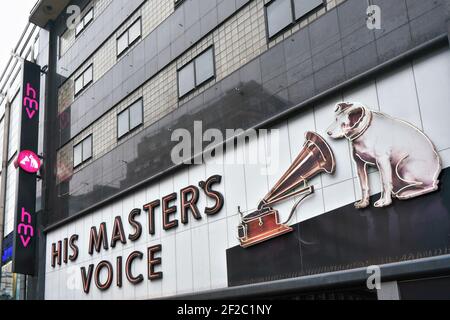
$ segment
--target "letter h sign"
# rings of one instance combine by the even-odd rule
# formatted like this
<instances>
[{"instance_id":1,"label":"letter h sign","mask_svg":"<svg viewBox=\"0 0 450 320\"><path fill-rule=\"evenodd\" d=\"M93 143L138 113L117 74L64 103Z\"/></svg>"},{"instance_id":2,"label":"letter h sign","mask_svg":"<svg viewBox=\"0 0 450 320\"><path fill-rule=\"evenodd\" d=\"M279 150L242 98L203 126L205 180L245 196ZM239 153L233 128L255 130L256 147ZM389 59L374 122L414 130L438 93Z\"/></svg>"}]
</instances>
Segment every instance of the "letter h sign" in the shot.
<instances>
[{"instance_id":1,"label":"letter h sign","mask_svg":"<svg viewBox=\"0 0 450 320\"><path fill-rule=\"evenodd\" d=\"M32 217L30 213L26 212L26 208L22 208L22 214L20 224L19 222L17 232L20 236L20 239L24 248L27 248L30 242L30 241L34 235L34 229L32 225Z\"/></svg>"}]
</instances>

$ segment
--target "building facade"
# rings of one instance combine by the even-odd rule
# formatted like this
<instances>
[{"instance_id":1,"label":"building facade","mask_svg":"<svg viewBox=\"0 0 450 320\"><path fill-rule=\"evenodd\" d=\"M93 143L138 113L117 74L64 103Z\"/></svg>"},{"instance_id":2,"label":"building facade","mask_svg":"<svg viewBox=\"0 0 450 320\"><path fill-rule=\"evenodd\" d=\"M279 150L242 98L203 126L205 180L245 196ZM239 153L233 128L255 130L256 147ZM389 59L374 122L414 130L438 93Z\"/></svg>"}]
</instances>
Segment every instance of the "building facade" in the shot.
<instances>
[{"instance_id":1,"label":"building facade","mask_svg":"<svg viewBox=\"0 0 450 320\"><path fill-rule=\"evenodd\" d=\"M0 85L0 99L1 103L0 112L0 152L1 164L0 211L0 240L1 256L0 287L0 300L21 299L25 298L26 276L12 273L12 266L16 201L17 197L18 173L15 164L20 148L20 135L22 130L20 114L21 106L21 94L23 67L23 61L47 65L45 49L45 32L33 25L28 24L21 35L9 61L1 76ZM36 197L39 204L42 197L42 181L38 181L37 186L37 192ZM42 122L39 128L40 137L43 136L44 126ZM39 144L39 153L42 154L42 138ZM39 113L43 115L43 108ZM44 89L41 94L44 95ZM42 77L42 81L46 80Z\"/></svg>"},{"instance_id":2,"label":"building facade","mask_svg":"<svg viewBox=\"0 0 450 320\"><path fill-rule=\"evenodd\" d=\"M42 83L44 100L42 150L45 157L41 197L37 197L39 233L35 276L28 276L26 298L51 299L140 299L182 297L213 298L229 297L314 298L419 298L419 292L440 297L450 294L441 287L449 282L450 221L447 168L450 164L450 132L447 123L450 99L449 2L445 0L428 1L350 0L137 0L39 1L35 7L29 20L42 28L40 35L47 72ZM436 152L440 183L434 192L407 200L393 199L391 205L385 191L397 182L386 182L380 159L367 171L369 194L355 160L355 141L378 121L371 119L355 139L333 139L329 128L345 111L346 105L365 105L357 110L376 119L382 113L407 122ZM306 147L307 131L320 135L331 149L333 170L312 176L306 183L315 192L297 207L297 196L276 205L280 221L286 221L286 234L245 248L253 209L264 210L264 199ZM367 286L369 266L380 266L381 289L376 291ZM402 133L396 132L376 145L422 145L414 139L398 140ZM402 182L413 180L401 175L404 161L414 158L411 151L393 168ZM372 196L369 208L359 209L353 205L365 194ZM248 128L261 130L242 143L232 140L249 134ZM82 9L79 21L71 23L76 8ZM260 215L254 222L263 228L265 221ZM192 142L180 151L182 140ZM225 146L208 153L210 146ZM365 122L362 115L353 127ZM382 192L382 201L374 203ZM178 154L183 161L173 161Z\"/></svg>"}]
</instances>

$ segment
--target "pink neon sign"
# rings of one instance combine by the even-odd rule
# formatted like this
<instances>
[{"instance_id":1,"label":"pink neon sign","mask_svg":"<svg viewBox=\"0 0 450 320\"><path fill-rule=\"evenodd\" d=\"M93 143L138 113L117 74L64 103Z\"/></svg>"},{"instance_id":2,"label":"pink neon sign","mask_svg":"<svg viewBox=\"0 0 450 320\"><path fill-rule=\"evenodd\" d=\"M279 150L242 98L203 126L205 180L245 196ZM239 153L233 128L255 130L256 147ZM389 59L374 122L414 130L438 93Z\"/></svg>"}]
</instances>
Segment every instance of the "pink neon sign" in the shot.
<instances>
[{"instance_id":1,"label":"pink neon sign","mask_svg":"<svg viewBox=\"0 0 450 320\"><path fill-rule=\"evenodd\" d=\"M27 83L25 91L25 94L23 103L26 109L27 114L29 119L31 120L39 110L39 102L36 100L37 94L36 90L28 83Z\"/></svg>"},{"instance_id":2,"label":"pink neon sign","mask_svg":"<svg viewBox=\"0 0 450 320\"><path fill-rule=\"evenodd\" d=\"M41 164L41 162L38 156L33 152L28 150L23 150L25 151L21 151L18 157L17 162L18 166L25 171L29 173L36 173L40 170Z\"/></svg>"},{"instance_id":3,"label":"pink neon sign","mask_svg":"<svg viewBox=\"0 0 450 320\"><path fill-rule=\"evenodd\" d=\"M34 235L34 229L32 225L32 219L31 214L27 212L25 208L22 208L21 219L20 224L18 224L17 231L20 236L20 239L24 247L27 248L30 243L30 241Z\"/></svg>"}]
</instances>

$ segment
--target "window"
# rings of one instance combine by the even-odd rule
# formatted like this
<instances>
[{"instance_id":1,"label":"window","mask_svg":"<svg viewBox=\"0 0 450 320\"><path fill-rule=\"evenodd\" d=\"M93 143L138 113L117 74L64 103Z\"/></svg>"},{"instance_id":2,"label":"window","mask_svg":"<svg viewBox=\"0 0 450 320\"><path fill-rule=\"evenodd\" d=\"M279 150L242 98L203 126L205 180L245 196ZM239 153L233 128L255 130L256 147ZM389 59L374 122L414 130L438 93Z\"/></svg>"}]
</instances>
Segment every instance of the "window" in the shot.
<instances>
[{"instance_id":1,"label":"window","mask_svg":"<svg viewBox=\"0 0 450 320\"><path fill-rule=\"evenodd\" d=\"M185 0L174 0L174 8L177 9L184 1Z\"/></svg>"},{"instance_id":2,"label":"window","mask_svg":"<svg viewBox=\"0 0 450 320\"><path fill-rule=\"evenodd\" d=\"M294 5L295 19L297 20L301 18L323 4L323 0L294 0Z\"/></svg>"},{"instance_id":3,"label":"window","mask_svg":"<svg viewBox=\"0 0 450 320\"><path fill-rule=\"evenodd\" d=\"M17 151L19 146L19 132L20 112L21 108L20 103L20 99L17 94L11 102L10 111L10 119L8 139L8 156L6 161L10 161Z\"/></svg>"},{"instance_id":4,"label":"window","mask_svg":"<svg viewBox=\"0 0 450 320\"><path fill-rule=\"evenodd\" d=\"M215 72L214 71L214 63L213 50L211 49L206 52L198 57L195 61L195 66L196 84L197 86L205 82L213 77L214 77Z\"/></svg>"},{"instance_id":5,"label":"window","mask_svg":"<svg viewBox=\"0 0 450 320\"><path fill-rule=\"evenodd\" d=\"M86 69L85 69L79 77L75 79L75 85L74 83L75 91L75 96L82 92L87 86L93 82L93 65L91 65Z\"/></svg>"},{"instance_id":6,"label":"window","mask_svg":"<svg viewBox=\"0 0 450 320\"><path fill-rule=\"evenodd\" d=\"M185 95L194 89L195 89L195 82L194 67L194 63L192 62L187 65L181 70L180 70L178 74L179 88L179 96L181 97Z\"/></svg>"},{"instance_id":7,"label":"window","mask_svg":"<svg viewBox=\"0 0 450 320\"><path fill-rule=\"evenodd\" d=\"M292 6L291 0L276 0L268 4L267 8L267 12L268 30L269 37L272 37L277 34L288 26L293 22L292 13Z\"/></svg>"},{"instance_id":8,"label":"window","mask_svg":"<svg viewBox=\"0 0 450 320\"><path fill-rule=\"evenodd\" d=\"M118 123L118 140L124 136L138 127L143 123L143 103L142 99L140 99L119 114L117 119Z\"/></svg>"},{"instance_id":9,"label":"window","mask_svg":"<svg viewBox=\"0 0 450 320\"><path fill-rule=\"evenodd\" d=\"M3 141L4 125L4 117L1 121L0 119L0 163L4 162L3 161L3 155L4 145ZM2 170L2 168L0 168L0 173Z\"/></svg>"},{"instance_id":10,"label":"window","mask_svg":"<svg viewBox=\"0 0 450 320\"><path fill-rule=\"evenodd\" d=\"M128 45L128 33L126 33L121 36L121 37L117 39L117 43L118 55L119 55L124 52L127 49Z\"/></svg>"},{"instance_id":11,"label":"window","mask_svg":"<svg viewBox=\"0 0 450 320\"><path fill-rule=\"evenodd\" d=\"M74 167L75 168L92 158L92 135L90 135L81 142L74 147L73 157Z\"/></svg>"},{"instance_id":12,"label":"window","mask_svg":"<svg viewBox=\"0 0 450 320\"><path fill-rule=\"evenodd\" d=\"M192 61L187 64L178 71L178 82L179 96L180 98L184 96L208 81L215 77L214 52L213 47L211 47L198 56Z\"/></svg>"},{"instance_id":13,"label":"window","mask_svg":"<svg viewBox=\"0 0 450 320\"><path fill-rule=\"evenodd\" d=\"M38 36L35 40L33 47L33 57L34 61L37 61L38 56L39 52L39 39Z\"/></svg>"},{"instance_id":14,"label":"window","mask_svg":"<svg viewBox=\"0 0 450 320\"><path fill-rule=\"evenodd\" d=\"M277 35L284 30L289 26L299 19L303 17L310 12L323 4L323 0L273 0L266 5L266 15L267 21L268 37L271 38Z\"/></svg>"},{"instance_id":15,"label":"window","mask_svg":"<svg viewBox=\"0 0 450 320\"><path fill-rule=\"evenodd\" d=\"M66 39L68 31L66 30L63 34L59 36L58 47L58 58L61 58L68 49L69 45L69 41Z\"/></svg>"},{"instance_id":16,"label":"window","mask_svg":"<svg viewBox=\"0 0 450 320\"><path fill-rule=\"evenodd\" d=\"M141 20L137 21L130 27L128 32L129 36L129 45L133 44L136 40L138 40L141 35L141 28L140 21Z\"/></svg>"},{"instance_id":17,"label":"window","mask_svg":"<svg viewBox=\"0 0 450 320\"><path fill-rule=\"evenodd\" d=\"M76 27L75 32L77 37L81 32L82 32L84 28L83 21L83 19Z\"/></svg>"},{"instance_id":18,"label":"window","mask_svg":"<svg viewBox=\"0 0 450 320\"><path fill-rule=\"evenodd\" d=\"M83 30L93 21L94 17L94 15L93 8L90 8L89 10L80 21L80 23L76 26L75 31L75 35L76 37L80 35Z\"/></svg>"},{"instance_id":19,"label":"window","mask_svg":"<svg viewBox=\"0 0 450 320\"><path fill-rule=\"evenodd\" d=\"M141 38L141 19L139 18L125 31L117 38L117 56L120 56L125 52L135 43Z\"/></svg>"}]
</instances>

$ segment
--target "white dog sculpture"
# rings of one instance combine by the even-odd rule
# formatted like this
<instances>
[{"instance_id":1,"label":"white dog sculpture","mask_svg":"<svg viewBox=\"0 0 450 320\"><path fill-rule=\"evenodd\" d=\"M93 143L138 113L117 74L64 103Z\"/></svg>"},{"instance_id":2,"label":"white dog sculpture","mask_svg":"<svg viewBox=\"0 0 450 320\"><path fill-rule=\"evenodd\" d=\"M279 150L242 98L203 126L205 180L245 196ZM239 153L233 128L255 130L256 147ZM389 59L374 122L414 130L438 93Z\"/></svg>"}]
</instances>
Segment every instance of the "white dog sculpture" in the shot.
<instances>
[{"instance_id":1,"label":"white dog sculpture","mask_svg":"<svg viewBox=\"0 0 450 320\"><path fill-rule=\"evenodd\" d=\"M348 103L337 103L335 111L335 121L328 130L327 134L334 139L346 138L351 142L353 157L357 170L362 192L362 200L355 204L355 208L364 208L369 206L369 188L367 166L377 166L381 176L382 192L381 198L375 203L375 207L384 207L392 204L392 196L401 199L408 199L438 190L438 177L441 171L441 160L433 144L425 134L407 122L393 118L383 113L372 111L360 103Z\"/></svg>"}]
</instances>

